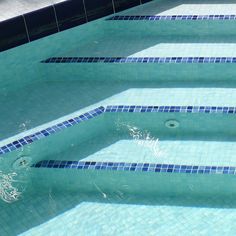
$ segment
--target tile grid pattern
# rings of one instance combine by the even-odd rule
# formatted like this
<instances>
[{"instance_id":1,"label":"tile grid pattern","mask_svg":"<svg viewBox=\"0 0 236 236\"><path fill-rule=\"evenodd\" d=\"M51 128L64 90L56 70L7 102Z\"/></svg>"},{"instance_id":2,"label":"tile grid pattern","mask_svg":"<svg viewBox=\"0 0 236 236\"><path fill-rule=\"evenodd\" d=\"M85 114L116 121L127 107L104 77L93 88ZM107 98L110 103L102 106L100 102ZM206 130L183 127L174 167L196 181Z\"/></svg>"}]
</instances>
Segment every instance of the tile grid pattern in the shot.
<instances>
[{"instance_id":1,"label":"tile grid pattern","mask_svg":"<svg viewBox=\"0 0 236 236\"><path fill-rule=\"evenodd\" d=\"M31 166L31 167L36 168L46 168L69 169L79 169L83 170L87 169L96 170L101 170L124 171L130 171L153 172L176 173L202 174L229 174L236 175L236 167L222 166L207 166L185 165L161 164L139 163L112 162L94 162L72 161L46 160L43 160Z\"/></svg>"},{"instance_id":2,"label":"tile grid pattern","mask_svg":"<svg viewBox=\"0 0 236 236\"><path fill-rule=\"evenodd\" d=\"M236 15L162 15L154 16L156 15L146 16L133 16L121 15L117 15L109 18L106 20L144 20L151 21L170 20L236 20Z\"/></svg>"},{"instance_id":3,"label":"tile grid pattern","mask_svg":"<svg viewBox=\"0 0 236 236\"><path fill-rule=\"evenodd\" d=\"M41 61L41 63L160 63L202 63L206 64L211 63L236 63L236 57L52 57L45 60Z\"/></svg>"},{"instance_id":4,"label":"tile grid pattern","mask_svg":"<svg viewBox=\"0 0 236 236\"><path fill-rule=\"evenodd\" d=\"M6 145L0 147L0 155L11 152L35 141L46 137L50 135L82 122L93 118L105 112L109 113L116 112L163 112L174 113L172 112L179 113L206 113L229 114L236 114L236 107L232 107L200 106L140 106L130 105L132 106L124 105L118 105L114 106L108 106L105 108L101 106L95 109L85 113L79 116L54 125L45 129L24 137L18 140L16 140Z\"/></svg>"}]
</instances>

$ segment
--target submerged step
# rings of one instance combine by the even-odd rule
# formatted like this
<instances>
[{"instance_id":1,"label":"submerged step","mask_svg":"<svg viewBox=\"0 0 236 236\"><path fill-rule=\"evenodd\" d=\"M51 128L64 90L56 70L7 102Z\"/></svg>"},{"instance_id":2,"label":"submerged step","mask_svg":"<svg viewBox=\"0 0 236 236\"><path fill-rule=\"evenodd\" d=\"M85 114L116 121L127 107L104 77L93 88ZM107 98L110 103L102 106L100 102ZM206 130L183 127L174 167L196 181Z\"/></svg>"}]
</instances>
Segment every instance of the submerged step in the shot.
<instances>
[{"instance_id":1,"label":"submerged step","mask_svg":"<svg viewBox=\"0 0 236 236\"><path fill-rule=\"evenodd\" d=\"M212 15L200 15L198 14L192 15L188 13L186 14L181 14L181 13L177 15L140 15L136 14L135 16L129 15L118 15L107 18L107 24L106 26L107 30L113 31L117 30L126 31L130 36L134 33L144 34L148 36L152 35L156 35L189 36L220 36L225 35L236 36L235 24L236 26L236 17L235 13L231 15L225 15L221 13Z\"/></svg>"},{"instance_id":2,"label":"submerged step","mask_svg":"<svg viewBox=\"0 0 236 236\"><path fill-rule=\"evenodd\" d=\"M197 35L195 36L204 35L235 35L236 32L234 28L236 23L235 18L235 14L236 4L231 2L227 4L219 2L210 3L206 1L197 4L187 1L178 2L178 1L167 2L161 1L153 1L153 2L131 9L106 19L112 22L113 28L127 30L127 33L131 34L131 32L139 31L143 33L146 31L146 35L155 34L162 35L166 34L173 35Z\"/></svg>"},{"instance_id":3,"label":"submerged step","mask_svg":"<svg viewBox=\"0 0 236 236\"><path fill-rule=\"evenodd\" d=\"M141 198L148 196L177 196L189 195L197 197L201 195L207 196L235 196L235 181L236 167L234 158L236 130L232 128L236 125L235 108L226 110L222 107L166 106L136 106L117 105L104 107L102 115L76 125L70 121L62 122L66 127L53 135L49 132L46 137L31 143L28 149L24 147L5 154L1 160L4 165L13 170L15 162L18 156L27 153L32 159L32 166L30 170L34 186L40 186L45 189L52 189L68 191L79 191L93 194L99 191L108 195L118 190L124 193L127 198L137 196ZM159 96L163 95L160 90Z\"/></svg>"},{"instance_id":4,"label":"submerged step","mask_svg":"<svg viewBox=\"0 0 236 236\"><path fill-rule=\"evenodd\" d=\"M182 1L174 0L170 1L170 0L154 1L147 4L137 7L128 10L122 13L122 15L134 15L132 16L141 15L223 15L231 15L235 14L236 6L235 2L231 1L224 1L220 0L216 1L210 0L204 0L200 2L196 2L187 0L180 0Z\"/></svg>"},{"instance_id":5,"label":"submerged step","mask_svg":"<svg viewBox=\"0 0 236 236\"><path fill-rule=\"evenodd\" d=\"M134 56L123 57L123 54L119 57L114 56L110 57L67 57L69 56L48 58L40 62L50 67L57 68L55 75L61 74L72 78L80 74L80 79L91 81L104 81L104 83L112 81L119 83L120 81L137 83L142 82L144 87L150 86L161 87L167 87L171 84L174 86L214 87L225 86L236 87L236 58L234 54L236 48L234 44L232 46L233 49L222 47L222 50L218 51L217 46L213 46L205 45L197 50L193 45L187 50L188 46L179 44L163 44L155 49L149 48L141 50L140 52L134 51ZM74 69L68 71L68 66ZM222 57L222 51L226 52ZM187 53L190 56L182 56ZM207 52L212 48L211 53ZM159 53L154 53L156 49ZM209 56L214 53L213 57ZM155 56L158 54L163 56ZM121 49L119 54L121 54Z\"/></svg>"},{"instance_id":6,"label":"submerged step","mask_svg":"<svg viewBox=\"0 0 236 236\"><path fill-rule=\"evenodd\" d=\"M155 136L151 136L151 133L139 130L135 127L131 127L129 132L133 132L133 140L122 139L98 151L79 161L91 163L94 162L98 163L100 162L107 163L105 162L122 163L142 163L157 164L165 165L163 164L172 165L219 166L236 166L236 158L234 158L234 154L236 151L236 142L205 141L191 140L160 140Z\"/></svg>"},{"instance_id":7,"label":"submerged step","mask_svg":"<svg viewBox=\"0 0 236 236\"><path fill-rule=\"evenodd\" d=\"M54 57L46 58L41 62L46 63L143 63L219 63L235 63L236 53L235 54L236 46L236 41L235 37L230 38L222 37L217 38L203 37L198 38L194 37L182 37L184 38L176 37L176 38L165 36L167 37L149 37L145 38L134 35L135 36L120 36L115 34L112 41L107 37L92 42L88 42L82 48L69 51L61 55L55 55Z\"/></svg>"},{"instance_id":8,"label":"submerged step","mask_svg":"<svg viewBox=\"0 0 236 236\"><path fill-rule=\"evenodd\" d=\"M236 151L236 142L205 141L189 140L160 140L153 136L149 132L140 130L136 127L130 126L129 132L131 132L131 140L126 139L122 139L78 161L52 160L43 160L31 166L37 168L47 168L89 170L101 170L124 171L162 172L173 173L209 174L236 174L236 161L234 154Z\"/></svg>"},{"instance_id":9,"label":"submerged step","mask_svg":"<svg viewBox=\"0 0 236 236\"><path fill-rule=\"evenodd\" d=\"M235 115L236 111L236 107L224 107L196 106L139 106L115 105L113 106L107 106L106 109L102 107L98 108L87 113L83 114L78 117L72 118L69 120L65 120L64 122L58 123L52 126L36 132L32 131L32 133L26 136L20 137L20 139L16 139L13 141L10 139L2 141L2 145L5 145L0 147L0 155L12 152L34 142L45 138L53 134L57 133L82 122L88 120L97 116L103 113L124 113L122 114L131 113L142 114L147 113L151 114L166 113L173 114L177 113L182 114L197 114L226 115ZM230 127L224 130L222 130L224 124L222 123L216 128L211 129L212 133L217 132L217 128L220 132L225 133L229 132L231 139L232 131ZM235 117L224 118L218 115L216 122L219 122L219 119L222 119L222 121L227 122L234 123L236 118ZM207 122L203 127L211 121L205 116ZM114 115L109 122L112 121L114 122ZM126 115L124 121L128 123ZM165 122L169 121L167 115L164 119L168 119ZM121 116L118 116L118 121L120 121ZM185 127L184 131L189 128L191 127ZM198 131L203 132L202 128ZM135 117L136 122L138 117ZM154 116L150 116L151 118ZM11 140L11 142L7 141ZM183 115L184 120L185 119Z\"/></svg>"},{"instance_id":10,"label":"submerged step","mask_svg":"<svg viewBox=\"0 0 236 236\"><path fill-rule=\"evenodd\" d=\"M133 235L141 235L151 233L154 235L178 235L182 234L193 235L206 235L210 234L219 235L234 235L235 230L234 227L228 227L232 225L235 219L235 209L213 208L188 206L190 207L179 206L151 205L119 204L109 204L90 202L83 202L72 209L22 234L22 236L33 235L42 235L46 232L57 232L58 235L64 235L64 232L76 235L92 235L96 232L101 235L126 235L128 232ZM215 224L220 221L222 224Z\"/></svg>"},{"instance_id":11,"label":"submerged step","mask_svg":"<svg viewBox=\"0 0 236 236\"><path fill-rule=\"evenodd\" d=\"M179 119L181 124L179 129L188 133L192 130L197 133L201 132L204 133L204 127L209 127L212 135L220 131L220 135L226 135L227 131L231 139L234 132L231 128L234 124L235 120L236 106L236 94L235 89L227 89L211 88L207 89L201 88L193 88L189 89L181 88L177 89L129 89L102 101L96 105L100 106L79 116L71 117L67 120L63 120L45 127L41 130L27 132L26 136L20 135L14 138L5 140L1 142L0 154L4 154L21 148L26 145L47 137L71 127L75 126L83 121L89 120L102 114L106 114L105 120L112 125L112 129L117 127L114 124L114 119L123 119L127 124L134 119L134 122L140 124L139 117L146 117L140 125L144 126L150 122L150 128L152 127L153 119L155 119L161 128L166 121L170 119ZM198 115L201 122L197 125L192 126L190 125L198 119ZM216 125L210 125L212 118ZM133 113L136 115L129 116ZM187 118L192 118L192 121Z\"/></svg>"},{"instance_id":12,"label":"submerged step","mask_svg":"<svg viewBox=\"0 0 236 236\"><path fill-rule=\"evenodd\" d=\"M121 110L117 110L119 105L136 106L187 106L182 108L186 110L189 105L189 109L193 109L194 111L198 111L201 106L205 107L209 106L210 107L236 107L236 89L232 88L170 88L130 88L106 99L103 101L103 105L109 106L110 109L110 105L116 105L115 109L119 112ZM196 109L190 106L196 106ZM134 109L134 111L140 111L135 109ZM142 107L137 107L138 109Z\"/></svg>"}]
</instances>

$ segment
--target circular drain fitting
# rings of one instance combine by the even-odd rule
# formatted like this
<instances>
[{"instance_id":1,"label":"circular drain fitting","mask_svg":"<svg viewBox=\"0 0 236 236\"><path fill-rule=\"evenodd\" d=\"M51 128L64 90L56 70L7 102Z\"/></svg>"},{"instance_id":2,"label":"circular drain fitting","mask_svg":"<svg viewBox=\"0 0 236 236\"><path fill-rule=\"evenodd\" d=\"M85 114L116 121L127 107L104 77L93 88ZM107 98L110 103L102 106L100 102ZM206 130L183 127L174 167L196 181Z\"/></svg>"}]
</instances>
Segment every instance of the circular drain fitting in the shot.
<instances>
[{"instance_id":1,"label":"circular drain fitting","mask_svg":"<svg viewBox=\"0 0 236 236\"><path fill-rule=\"evenodd\" d=\"M168 128L172 128L171 129L179 127L179 122L176 120L168 120L165 122L165 126Z\"/></svg>"},{"instance_id":2,"label":"circular drain fitting","mask_svg":"<svg viewBox=\"0 0 236 236\"><path fill-rule=\"evenodd\" d=\"M28 156L22 156L20 157L14 161L13 166L12 164L13 168L18 169L20 169L28 167L31 165L31 158Z\"/></svg>"}]
</instances>

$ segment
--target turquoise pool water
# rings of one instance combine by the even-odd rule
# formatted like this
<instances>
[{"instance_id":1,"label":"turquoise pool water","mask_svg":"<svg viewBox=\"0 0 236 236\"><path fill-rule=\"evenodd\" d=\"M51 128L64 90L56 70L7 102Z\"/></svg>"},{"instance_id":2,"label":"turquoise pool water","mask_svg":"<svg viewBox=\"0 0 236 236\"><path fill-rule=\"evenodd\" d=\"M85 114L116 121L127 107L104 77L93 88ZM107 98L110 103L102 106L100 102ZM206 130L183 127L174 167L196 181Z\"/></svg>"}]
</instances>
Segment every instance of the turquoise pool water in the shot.
<instances>
[{"instance_id":1,"label":"turquoise pool water","mask_svg":"<svg viewBox=\"0 0 236 236\"><path fill-rule=\"evenodd\" d=\"M1 222L0 235L197 235L235 235L236 203L235 160L236 142L236 85L235 63L104 63L45 64L39 62L51 57L236 57L236 40L235 21L206 20L198 21L106 21L108 17L56 34L0 54L0 97L0 147L10 148L9 144L26 138L32 138L29 144L14 149L0 156L0 196ZM217 14L221 15L234 14L236 7L235 2L207 1L198 2L180 1L155 1L129 10L116 15L206 15ZM73 119L101 106L102 112L77 124L73 123ZM86 168L71 168L72 163L89 163ZM109 111L109 106L122 106L121 110ZM55 132L46 133L45 138L41 131L50 130L53 126ZM61 121L66 123L63 129L55 128ZM149 112L145 106L155 106L156 111ZM179 127L168 127L168 122ZM123 106L129 106L129 112L125 111ZM51 161L54 164L40 165ZM37 132L40 139L34 139ZM160 110L164 106L169 108ZM67 162L66 166L60 163Z\"/></svg>"}]
</instances>

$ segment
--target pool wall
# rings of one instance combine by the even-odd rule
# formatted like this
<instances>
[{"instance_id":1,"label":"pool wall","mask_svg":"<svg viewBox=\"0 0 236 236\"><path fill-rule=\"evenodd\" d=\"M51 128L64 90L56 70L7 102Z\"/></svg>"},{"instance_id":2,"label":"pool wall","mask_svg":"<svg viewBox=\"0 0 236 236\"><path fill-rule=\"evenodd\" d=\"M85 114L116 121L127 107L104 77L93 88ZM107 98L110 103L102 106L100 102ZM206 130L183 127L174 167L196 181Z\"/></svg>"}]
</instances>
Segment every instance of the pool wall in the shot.
<instances>
[{"instance_id":1,"label":"pool wall","mask_svg":"<svg viewBox=\"0 0 236 236\"><path fill-rule=\"evenodd\" d=\"M64 1L56 4L52 4L44 8L29 12L4 21L0 22L0 32L1 36L0 41L0 52L40 38L77 26L120 11L148 2L149 0L105 0L99 1L85 0L73 1Z\"/></svg>"}]
</instances>

